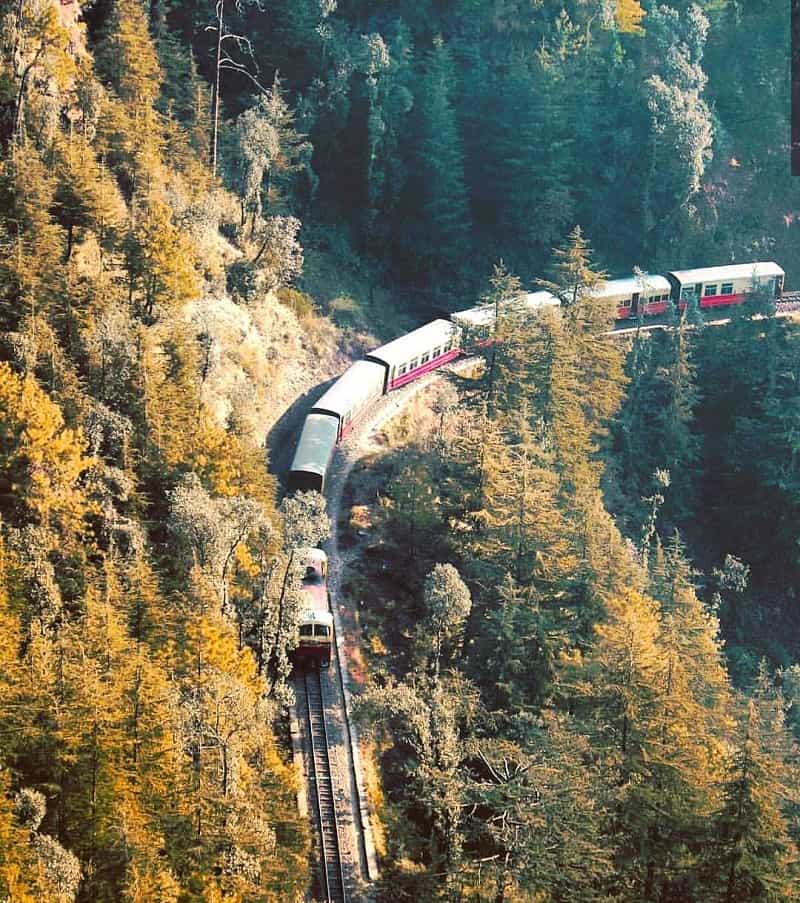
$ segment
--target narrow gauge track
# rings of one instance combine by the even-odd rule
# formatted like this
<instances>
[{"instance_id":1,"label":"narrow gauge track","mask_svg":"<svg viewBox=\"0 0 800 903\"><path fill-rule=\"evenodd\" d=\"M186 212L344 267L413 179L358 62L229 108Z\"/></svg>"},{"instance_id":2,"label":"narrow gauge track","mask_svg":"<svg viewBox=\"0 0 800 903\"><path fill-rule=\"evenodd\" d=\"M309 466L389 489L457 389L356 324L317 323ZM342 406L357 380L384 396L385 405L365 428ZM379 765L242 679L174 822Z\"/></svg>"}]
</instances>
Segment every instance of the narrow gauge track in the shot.
<instances>
[{"instance_id":1,"label":"narrow gauge track","mask_svg":"<svg viewBox=\"0 0 800 903\"><path fill-rule=\"evenodd\" d=\"M308 732L308 755L310 766L310 782L314 787L314 794L320 850L320 869L321 889L324 903L348 903L339 839L339 833L331 770L327 729L325 719L325 705L321 675L317 669L307 668L303 675L305 691Z\"/></svg>"}]
</instances>

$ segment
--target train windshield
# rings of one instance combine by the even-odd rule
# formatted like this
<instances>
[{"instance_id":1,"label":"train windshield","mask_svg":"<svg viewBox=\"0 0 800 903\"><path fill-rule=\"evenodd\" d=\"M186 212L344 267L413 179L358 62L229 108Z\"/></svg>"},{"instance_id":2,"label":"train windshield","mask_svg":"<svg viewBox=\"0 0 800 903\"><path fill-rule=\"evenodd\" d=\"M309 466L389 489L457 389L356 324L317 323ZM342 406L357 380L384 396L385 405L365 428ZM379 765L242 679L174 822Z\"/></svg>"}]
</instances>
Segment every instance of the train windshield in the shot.
<instances>
[{"instance_id":1,"label":"train windshield","mask_svg":"<svg viewBox=\"0 0 800 903\"><path fill-rule=\"evenodd\" d=\"M318 637L326 637L326 638L330 636L330 628L326 625L316 625L314 631L314 635Z\"/></svg>"},{"instance_id":2,"label":"train windshield","mask_svg":"<svg viewBox=\"0 0 800 903\"><path fill-rule=\"evenodd\" d=\"M309 624L302 624L299 629L299 633L301 637L309 637L313 635L313 625Z\"/></svg>"}]
</instances>

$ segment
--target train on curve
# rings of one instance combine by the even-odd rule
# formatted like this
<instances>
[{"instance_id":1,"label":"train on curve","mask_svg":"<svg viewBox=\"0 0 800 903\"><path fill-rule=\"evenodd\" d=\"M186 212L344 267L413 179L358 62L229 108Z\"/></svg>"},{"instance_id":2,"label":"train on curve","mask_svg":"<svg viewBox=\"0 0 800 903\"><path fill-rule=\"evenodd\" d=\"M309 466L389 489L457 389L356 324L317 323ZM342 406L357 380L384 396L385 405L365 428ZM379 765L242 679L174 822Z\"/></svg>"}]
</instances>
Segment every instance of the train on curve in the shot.
<instances>
[{"instance_id":1,"label":"train on curve","mask_svg":"<svg viewBox=\"0 0 800 903\"><path fill-rule=\"evenodd\" d=\"M305 421L290 469L289 486L291 490L323 490L327 471L335 446L379 397L452 360L462 353L463 331L491 331L494 318L493 307L484 305L451 314L451 321L438 319L376 349L350 367L313 406ZM756 290L780 299L784 288L784 270L774 262L751 263L673 271L662 275L647 275L606 281L597 289L596 296L614 304L618 321L631 320L665 313L671 304L684 308L693 297L702 309L741 304ZM559 299L547 291L524 294L515 302L534 313L542 307L559 307Z\"/></svg>"}]
</instances>

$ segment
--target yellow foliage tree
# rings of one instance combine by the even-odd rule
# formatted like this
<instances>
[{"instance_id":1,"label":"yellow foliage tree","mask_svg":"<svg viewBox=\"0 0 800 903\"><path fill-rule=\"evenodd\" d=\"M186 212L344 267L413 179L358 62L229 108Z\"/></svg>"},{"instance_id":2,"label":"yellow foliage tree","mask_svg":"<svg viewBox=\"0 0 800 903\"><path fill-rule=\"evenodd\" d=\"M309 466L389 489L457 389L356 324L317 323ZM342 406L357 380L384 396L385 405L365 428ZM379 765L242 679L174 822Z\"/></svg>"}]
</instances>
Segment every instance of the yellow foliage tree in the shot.
<instances>
[{"instance_id":1,"label":"yellow foliage tree","mask_svg":"<svg viewBox=\"0 0 800 903\"><path fill-rule=\"evenodd\" d=\"M640 24L646 13L641 7L638 0L617 0L615 14L615 22L618 32L640 35L644 35L644 29Z\"/></svg>"},{"instance_id":2,"label":"yellow foliage tree","mask_svg":"<svg viewBox=\"0 0 800 903\"><path fill-rule=\"evenodd\" d=\"M155 316L199 295L199 284L195 263L194 249L187 236L173 223L171 210L164 202L153 198L146 204L127 244L127 261L132 293L138 300L141 313L147 321L152 321Z\"/></svg>"},{"instance_id":3,"label":"yellow foliage tree","mask_svg":"<svg viewBox=\"0 0 800 903\"><path fill-rule=\"evenodd\" d=\"M12 523L36 523L68 533L77 532L90 506L79 484L80 478L93 462L85 453L86 445L81 435L66 427L60 410L47 396L32 377L20 377L13 372L8 364L0 362L0 511Z\"/></svg>"},{"instance_id":4,"label":"yellow foliage tree","mask_svg":"<svg viewBox=\"0 0 800 903\"><path fill-rule=\"evenodd\" d=\"M38 898L35 889L29 881L34 870L32 852L29 841L29 832L17 824L13 812L12 802L7 795L8 787L8 780L5 772L0 772L0 894L4 900L14 901L14 903L33 903Z\"/></svg>"},{"instance_id":5,"label":"yellow foliage tree","mask_svg":"<svg viewBox=\"0 0 800 903\"><path fill-rule=\"evenodd\" d=\"M24 317L34 319L57 300L62 274L63 245L60 228L51 218L55 183L52 174L36 152L28 147L19 147L0 166L0 195L5 216L2 232L8 248L0 260L0 316L4 329L16 330Z\"/></svg>"}]
</instances>

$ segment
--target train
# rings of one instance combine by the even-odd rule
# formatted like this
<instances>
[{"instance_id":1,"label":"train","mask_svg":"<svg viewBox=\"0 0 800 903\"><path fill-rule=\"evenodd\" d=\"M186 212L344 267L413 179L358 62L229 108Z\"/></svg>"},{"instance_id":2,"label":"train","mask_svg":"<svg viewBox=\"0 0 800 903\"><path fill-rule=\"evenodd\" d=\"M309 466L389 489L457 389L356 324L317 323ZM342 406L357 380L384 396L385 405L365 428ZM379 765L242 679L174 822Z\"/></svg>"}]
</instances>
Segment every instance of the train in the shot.
<instances>
[{"instance_id":1,"label":"train","mask_svg":"<svg viewBox=\"0 0 800 903\"><path fill-rule=\"evenodd\" d=\"M324 491L327 472L335 447L380 397L451 361L464 352L464 335L491 334L495 314L492 306L482 305L450 314L450 320L437 319L370 352L364 359L353 364L315 403L306 417L290 468L288 484L291 491ZM666 313L672 304L682 309L694 298L702 310L744 303L757 290L779 300L784 290L785 271L772 260L749 263L671 271L662 276L645 274L603 282L593 294L614 304L618 321L633 321ZM534 315L543 308L560 306L560 300L548 291L521 294L514 303Z\"/></svg>"},{"instance_id":2,"label":"train","mask_svg":"<svg viewBox=\"0 0 800 903\"><path fill-rule=\"evenodd\" d=\"M317 548L312 548L307 551L303 564L303 572L301 588L303 597L298 626L297 644L292 654L293 663L300 667L311 665L326 668L330 665L334 631L333 618L330 607L327 583L327 557L325 552Z\"/></svg>"}]
</instances>

